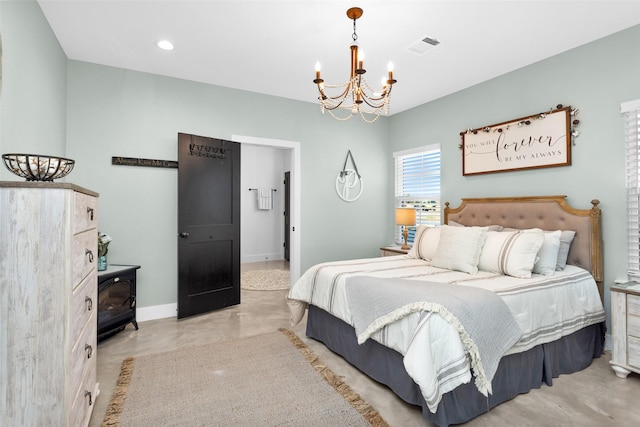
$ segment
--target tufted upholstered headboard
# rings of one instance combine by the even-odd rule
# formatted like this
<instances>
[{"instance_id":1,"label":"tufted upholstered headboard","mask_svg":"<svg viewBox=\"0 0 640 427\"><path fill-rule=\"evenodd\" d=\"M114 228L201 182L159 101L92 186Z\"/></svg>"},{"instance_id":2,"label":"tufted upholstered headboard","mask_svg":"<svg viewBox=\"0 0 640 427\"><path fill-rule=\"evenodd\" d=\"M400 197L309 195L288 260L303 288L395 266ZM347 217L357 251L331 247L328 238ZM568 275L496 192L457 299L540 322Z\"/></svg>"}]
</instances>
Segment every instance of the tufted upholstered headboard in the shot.
<instances>
[{"instance_id":1,"label":"tufted upholstered headboard","mask_svg":"<svg viewBox=\"0 0 640 427\"><path fill-rule=\"evenodd\" d=\"M556 230L574 230L576 233L569 252L567 263L590 271L597 283L602 299L603 293L603 263L601 221L601 213L598 200L591 200L591 209L575 209L566 202L566 195L551 196L511 197L489 198L463 198L459 208L450 208L449 202L445 202L444 219L445 225L452 221L467 226L486 226L496 224L505 227L522 229L531 228L538 228L551 231Z\"/></svg>"}]
</instances>

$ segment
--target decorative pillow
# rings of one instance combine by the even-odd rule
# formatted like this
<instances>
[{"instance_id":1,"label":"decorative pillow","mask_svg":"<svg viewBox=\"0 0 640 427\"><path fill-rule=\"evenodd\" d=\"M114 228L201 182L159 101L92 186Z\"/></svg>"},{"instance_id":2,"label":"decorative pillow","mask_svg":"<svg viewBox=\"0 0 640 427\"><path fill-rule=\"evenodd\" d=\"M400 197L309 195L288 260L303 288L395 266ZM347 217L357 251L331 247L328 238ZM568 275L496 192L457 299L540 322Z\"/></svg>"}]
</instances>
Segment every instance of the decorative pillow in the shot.
<instances>
[{"instance_id":1,"label":"decorative pillow","mask_svg":"<svg viewBox=\"0 0 640 427\"><path fill-rule=\"evenodd\" d=\"M555 273L560 245L561 230L555 231L544 231L544 241L538 253L538 259L534 265L532 272L538 274L546 275L547 276Z\"/></svg>"},{"instance_id":2,"label":"decorative pillow","mask_svg":"<svg viewBox=\"0 0 640 427\"><path fill-rule=\"evenodd\" d=\"M566 265L569 251L572 242L575 236L575 231L568 230L561 231L559 248L556 267L556 271L560 271L564 269Z\"/></svg>"},{"instance_id":3,"label":"decorative pillow","mask_svg":"<svg viewBox=\"0 0 640 427\"><path fill-rule=\"evenodd\" d=\"M478 262L487 231L487 227L459 227L443 225L440 231L440 238L436 253L432 260L432 265L436 267L465 272L471 274L476 274L478 270Z\"/></svg>"},{"instance_id":4,"label":"decorative pillow","mask_svg":"<svg viewBox=\"0 0 640 427\"><path fill-rule=\"evenodd\" d=\"M480 255L478 266L479 270L494 272L520 278L530 278L539 251L544 241L544 234L542 230L538 229L523 230L508 232L488 232L486 238L484 246Z\"/></svg>"},{"instance_id":5,"label":"decorative pillow","mask_svg":"<svg viewBox=\"0 0 640 427\"><path fill-rule=\"evenodd\" d=\"M491 231L501 231L503 230L503 226L499 225L490 225L485 227L488 229L486 230ZM451 220L449 220L447 225L459 227L463 227L466 225L461 224Z\"/></svg>"},{"instance_id":6,"label":"decorative pillow","mask_svg":"<svg viewBox=\"0 0 640 427\"><path fill-rule=\"evenodd\" d=\"M421 225L417 227L414 237L414 242L408 254L410 257L424 260L431 261L436 252L440 238L440 226L432 227Z\"/></svg>"}]
</instances>

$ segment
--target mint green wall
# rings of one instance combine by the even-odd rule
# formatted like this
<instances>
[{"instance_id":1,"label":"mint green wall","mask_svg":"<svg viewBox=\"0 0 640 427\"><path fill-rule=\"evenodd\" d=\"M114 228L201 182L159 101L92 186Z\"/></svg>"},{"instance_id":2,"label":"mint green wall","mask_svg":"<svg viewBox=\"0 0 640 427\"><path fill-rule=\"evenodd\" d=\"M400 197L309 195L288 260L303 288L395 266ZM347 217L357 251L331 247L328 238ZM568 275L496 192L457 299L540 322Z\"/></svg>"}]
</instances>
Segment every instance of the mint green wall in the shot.
<instances>
[{"instance_id":1,"label":"mint green wall","mask_svg":"<svg viewBox=\"0 0 640 427\"><path fill-rule=\"evenodd\" d=\"M455 207L463 197L543 195L563 194L568 196L569 203L577 208L591 208L591 199L598 199L603 213L603 228L605 272L605 308L609 307L609 287L614 279L626 279L626 226L625 173L623 121L620 111L620 102L640 98L640 55L637 48L640 37L640 25L448 96L391 117L390 129L390 152L431 143L440 143L442 148L442 198ZM579 108L577 129L580 133L572 147L572 166L500 173L463 177L459 133L465 129L498 123L548 110L558 104Z\"/></svg>"},{"instance_id":2,"label":"mint green wall","mask_svg":"<svg viewBox=\"0 0 640 427\"><path fill-rule=\"evenodd\" d=\"M66 148L66 69L67 59L36 2L32 1L0 1L0 29L2 40L2 86L0 90L0 153L32 153L64 156ZM0 180L17 180L2 164L0 168Z\"/></svg>"},{"instance_id":3,"label":"mint green wall","mask_svg":"<svg viewBox=\"0 0 640 427\"><path fill-rule=\"evenodd\" d=\"M148 306L176 302L176 170L111 166L111 156L176 159L176 133L185 132L227 139L237 135L300 141L302 162L301 271L320 261L377 255L377 247L392 241L393 185L391 152L438 142L442 148L442 198L456 205L462 197L510 195L568 194L571 205L588 209L591 199L600 199L603 212L606 285L626 275L623 131L619 103L640 97L640 54L631 54L640 37L638 26L370 125L355 120L343 123L321 116L316 105L164 77L67 60L35 1L4 1L0 3L0 28L3 45L3 75L0 96L0 150L66 155L77 160L77 166L67 180L100 192L100 228L112 235L110 262L142 264L139 306ZM492 124L546 110L560 103L580 109L580 135L572 149L572 166L465 177L461 176L460 130ZM363 196L355 203L345 203L335 195L334 181L350 148L366 183ZM17 179L0 167L0 180ZM310 83L309 98L315 97Z\"/></svg>"},{"instance_id":4,"label":"mint green wall","mask_svg":"<svg viewBox=\"0 0 640 427\"><path fill-rule=\"evenodd\" d=\"M343 123L321 115L317 105L165 77L75 61L68 61L67 155L78 162L69 180L99 192L100 229L113 237L109 252L109 262L140 264L139 306L151 306L175 302L177 293L177 170L119 166L111 165L111 156L177 160L177 133L182 132L231 140L232 134L301 142L301 224L296 225L296 232L301 233L301 272L317 262L357 257L377 256L379 246L387 244L385 227L389 220L388 213L379 207L385 205L390 186L388 156L388 119L381 119L372 126L356 119ZM335 178L342 167L348 150L352 151L366 184L362 197L354 203L344 203L335 193ZM308 97L313 98L314 86L310 84Z\"/></svg>"}]
</instances>

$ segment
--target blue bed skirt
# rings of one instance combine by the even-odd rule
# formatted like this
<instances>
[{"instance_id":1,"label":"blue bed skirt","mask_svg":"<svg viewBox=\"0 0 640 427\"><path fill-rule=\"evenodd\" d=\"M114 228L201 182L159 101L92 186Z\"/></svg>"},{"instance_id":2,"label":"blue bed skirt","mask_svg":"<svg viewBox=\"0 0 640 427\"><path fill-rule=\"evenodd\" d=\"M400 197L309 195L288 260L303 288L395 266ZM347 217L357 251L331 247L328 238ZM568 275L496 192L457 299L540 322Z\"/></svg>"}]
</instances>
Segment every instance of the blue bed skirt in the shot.
<instances>
[{"instance_id":1,"label":"blue bed skirt","mask_svg":"<svg viewBox=\"0 0 640 427\"><path fill-rule=\"evenodd\" d=\"M580 371L589 366L594 358L600 357L603 353L606 328L604 322L580 330L559 340L546 344L539 345L528 351L503 357L492 382L493 394L486 397L479 393L473 383L465 384L444 395L436 413L430 412L418 387L405 371L401 354L370 339L363 344L359 345L353 328L341 320L314 306L309 306L306 332L307 336L321 342L371 378L387 386L397 395L408 403L421 407L423 416L427 420L440 426L464 423L488 411L494 407L534 388L540 388L543 383L551 387L553 378L563 374L569 374Z\"/></svg>"}]
</instances>

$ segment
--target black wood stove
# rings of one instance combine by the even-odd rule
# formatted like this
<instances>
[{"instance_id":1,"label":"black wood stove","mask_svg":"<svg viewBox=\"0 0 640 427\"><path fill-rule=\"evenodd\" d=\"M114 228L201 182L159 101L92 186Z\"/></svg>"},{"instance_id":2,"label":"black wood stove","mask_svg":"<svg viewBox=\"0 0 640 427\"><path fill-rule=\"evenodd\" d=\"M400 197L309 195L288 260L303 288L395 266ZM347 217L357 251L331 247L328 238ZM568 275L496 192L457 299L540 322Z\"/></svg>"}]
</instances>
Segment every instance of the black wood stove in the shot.
<instances>
[{"instance_id":1,"label":"black wood stove","mask_svg":"<svg viewBox=\"0 0 640 427\"><path fill-rule=\"evenodd\" d=\"M97 333L99 341L123 330L127 324L132 323L136 330L138 329L136 318L136 271L141 266L129 265L109 265L106 270L98 272L98 306Z\"/></svg>"}]
</instances>

